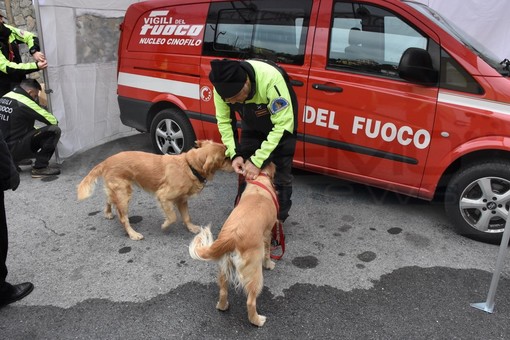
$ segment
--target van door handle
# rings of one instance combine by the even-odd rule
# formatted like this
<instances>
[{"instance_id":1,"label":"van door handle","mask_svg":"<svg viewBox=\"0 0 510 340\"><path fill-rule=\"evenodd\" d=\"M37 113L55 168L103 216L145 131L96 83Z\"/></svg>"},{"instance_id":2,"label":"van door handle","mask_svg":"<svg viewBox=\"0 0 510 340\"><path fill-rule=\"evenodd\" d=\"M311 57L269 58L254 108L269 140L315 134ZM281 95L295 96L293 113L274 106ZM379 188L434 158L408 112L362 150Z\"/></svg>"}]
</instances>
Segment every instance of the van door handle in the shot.
<instances>
[{"instance_id":1,"label":"van door handle","mask_svg":"<svg viewBox=\"0 0 510 340\"><path fill-rule=\"evenodd\" d=\"M290 80L291 85L293 86L300 87L304 85L304 82L297 80Z\"/></svg>"},{"instance_id":2,"label":"van door handle","mask_svg":"<svg viewBox=\"0 0 510 340\"><path fill-rule=\"evenodd\" d=\"M343 90L341 87L324 85L322 84L312 84L312 87L315 89L330 92L343 92Z\"/></svg>"}]
</instances>

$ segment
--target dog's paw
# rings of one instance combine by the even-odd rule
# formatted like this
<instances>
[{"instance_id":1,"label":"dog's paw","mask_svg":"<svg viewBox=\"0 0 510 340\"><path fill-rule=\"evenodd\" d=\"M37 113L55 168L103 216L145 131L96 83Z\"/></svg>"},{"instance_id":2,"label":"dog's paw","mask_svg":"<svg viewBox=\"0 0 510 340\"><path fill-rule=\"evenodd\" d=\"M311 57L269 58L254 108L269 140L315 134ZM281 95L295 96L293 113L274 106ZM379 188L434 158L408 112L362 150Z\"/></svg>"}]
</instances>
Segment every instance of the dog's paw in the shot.
<instances>
[{"instance_id":1,"label":"dog's paw","mask_svg":"<svg viewBox=\"0 0 510 340\"><path fill-rule=\"evenodd\" d=\"M190 223L191 224L187 224L187 227L189 231L195 234L199 233L201 231L201 227L198 226Z\"/></svg>"},{"instance_id":2,"label":"dog's paw","mask_svg":"<svg viewBox=\"0 0 510 340\"><path fill-rule=\"evenodd\" d=\"M265 324L266 320L266 316L261 315L257 315L252 319L254 320L250 320L251 323L259 327L261 327Z\"/></svg>"},{"instance_id":3,"label":"dog's paw","mask_svg":"<svg viewBox=\"0 0 510 340\"><path fill-rule=\"evenodd\" d=\"M129 238L136 241L144 239L144 236L142 234L135 232L133 232L129 234Z\"/></svg>"},{"instance_id":4,"label":"dog's paw","mask_svg":"<svg viewBox=\"0 0 510 340\"><path fill-rule=\"evenodd\" d=\"M114 218L113 212L112 214L111 212L109 213L105 212L104 217L105 215L105 218L110 220Z\"/></svg>"},{"instance_id":5,"label":"dog's paw","mask_svg":"<svg viewBox=\"0 0 510 340\"><path fill-rule=\"evenodd\" d=\"M229 302L227 301L224 302L226 303L221 303L220 301L218 302L217 303L216 308L221 311L225 311L228 310L229 306Z\"/></svg>"},{"instance_id":6,"label":"dog's paw","mask_svg":"<svg viewBox=\"0 0 510 340\"><path fill-rule=\"evenodd\" d=\"M275 262L271 260L267 259L265 261L264 259L263 267L266 269L271 270L275 268Z\"/></svg>"},{"instance_id":7,"label":"dog's paw","mask_svg":"<svg viewBox=\"0 0 510 340\"><path fill-rule=\"evenodd\" d=\"M161 226L161 230L164 232L168 231L169 229L170 223L167 223L166 220L165 221Z\"/></svg>"}]
</instances>

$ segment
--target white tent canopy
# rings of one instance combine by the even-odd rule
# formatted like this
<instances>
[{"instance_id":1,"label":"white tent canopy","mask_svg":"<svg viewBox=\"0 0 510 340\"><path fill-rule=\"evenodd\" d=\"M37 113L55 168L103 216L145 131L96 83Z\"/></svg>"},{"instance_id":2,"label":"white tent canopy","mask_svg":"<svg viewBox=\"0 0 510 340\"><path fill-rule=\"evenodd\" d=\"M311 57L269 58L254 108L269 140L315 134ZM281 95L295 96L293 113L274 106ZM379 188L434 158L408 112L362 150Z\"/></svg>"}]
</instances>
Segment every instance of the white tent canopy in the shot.
<instances>
[{"instance_id":1,"label":"white tent canopy","mask_svg":"<svg viewBox=\"0 0 510 340\"><path fill-rule=\"evenodd\" d=\"M78 57L88 52L83 50L86 46L77 45L77 38L80 34L77 22L78 17L89 14L96 16L108 18L123 18L125 11L130 4L138 1L120 0L107 1L103 0L34 0L34 5L39 8L44 50L49 63L47 73L49 86L53 92L51 94L51 108L58 120L63 132L58 148L60 158L64 159L76 153L117 138L133 133L133 129L123 126L120 121L116 93L116 69L117 65L116 60L91 62L84 62ZM113 35L99 32L103 39L108 39ZM109 41L116 48L118 41Z\"/></svg>"},{"instance_id":2,"label":"white tent canopy","mask_svg":"<svg viewBox=\"0 0 510 340\"><path fill-rule=\"evenodd\" d=\"M106 18L122 18L128 5L140 1L126 0L34 0L34 5L39 7L44 50L50 65L47 72L49 85L52 90L51 99L52 110L59 120L63 133L59 147L59 157L65 158L105 142L134 133L133 129L123 126L120 121L116 93L116 60L83 61L81 56L93 54L99 51L87 51L84 45L77 43L81 28L77 23L77 18L90 14ZM420 0L451 20L476 39L482 42L502 60L510 57L510 21L506 19L506 14L510 12L510 1L492 0ZM107 40L112 36L102 32L98 32L102 40ZM108 42L116 47L118 41ZM82 41L88 37L81 35Z\"/></svg>"}]
</instances>

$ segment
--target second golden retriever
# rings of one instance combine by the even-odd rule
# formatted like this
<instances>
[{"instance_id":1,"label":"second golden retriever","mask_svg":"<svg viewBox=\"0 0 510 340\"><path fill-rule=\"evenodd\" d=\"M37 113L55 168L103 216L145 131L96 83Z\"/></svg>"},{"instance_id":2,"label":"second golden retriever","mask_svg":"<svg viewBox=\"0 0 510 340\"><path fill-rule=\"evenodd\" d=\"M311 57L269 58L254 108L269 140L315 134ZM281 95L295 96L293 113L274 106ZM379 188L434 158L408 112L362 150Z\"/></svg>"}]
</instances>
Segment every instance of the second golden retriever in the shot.
<instances>
[{"instance_id":1,"label":"second golden retriever","mask_svg":"<svg viewBox=\"0 0 510 340\"><path fill-rule=\"evenodd\" d=\"M195 236L189 247L189 252L192 258L202 260L218 260L220 269L218 278L219 292L219 299L215 308L224 311L228 309L228 285L230 281L237 287L243 287L244 291L247 296L247 309L249 321L254 325L263 326L267 317L257 314L256 300L263 287L263 277L262 268L273 269L275 264L270 258L270 249L271 231L277 221L278 202L276 193L272 183L275 170L274 164L270 163L255 180L247 181L247 185L237 205L233 210L223 225L217 239L213 243L213 238L209 227L203 228L199 234Z\"/></svg>"},{"instance_id":2,"label":"second golden retriever","mask_svg":"<svg viewBox=\"0 0 510 340\"><path fill-rule=\"evenodd\" d=\"M225 158L225 145L208 140L196 141L196 147L184 153L177 155L159 155L137 151L129 151L121 152L108 158L94 167L78 186L77 191L79 200L87 198L93 193L95 183L98 177L102 177L107 197L105 216L109 219L113 218L112 205L116 207L121 222L126 232L132 240L143 240L143 235L135 231L129 223L128 206L132 193L132 184L136 184L143 189L154 194L159 202L166 216L165 220L161 227L164 231L177 219L173 207L174 203L177 207L183 220L190 232L196 233L201 229L191 222L188 207L188 197L198 193L204 188L206 181L211 180L217 170L233 171L230 160Z\"/></svg>"}]
</instances>

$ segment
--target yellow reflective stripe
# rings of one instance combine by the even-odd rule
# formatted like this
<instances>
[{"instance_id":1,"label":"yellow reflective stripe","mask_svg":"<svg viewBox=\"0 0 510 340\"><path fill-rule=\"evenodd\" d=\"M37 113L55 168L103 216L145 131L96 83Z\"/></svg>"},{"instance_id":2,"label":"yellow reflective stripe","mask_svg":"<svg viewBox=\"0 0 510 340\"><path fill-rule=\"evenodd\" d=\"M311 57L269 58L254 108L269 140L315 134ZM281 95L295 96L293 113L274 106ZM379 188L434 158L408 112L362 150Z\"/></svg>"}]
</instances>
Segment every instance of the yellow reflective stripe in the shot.
<instances>
[{"instance_id":1,"label":"yellow reflective stripe","mask_svg":"<svg viewBox=\"0 0 510 340\"><path fill-rule=\"evenodd\" d=\"M229 107L214 89L214 99L216 111L216 116L218 129L220 133L222 141L226 148L225 156L231 159L236 155L236 149L234 137L234 133L232 129L230 111Z\"/></svg>"},{"instance_id":2,"label":"yellow reflective stripe","mask_svg":"<svg viewBox=\"0 0 510 340\"><path fill-rule=\"evenodd\" d=\"M38 68L36 63L34 62L24 63L20 63L10 62L1 52L0 55L0 71L6 74L7 74L7 67L14 69L21 70L37 70Z\"/></svg>"},{"instance_id":3,"label":"yellow reflective stripe","mask_svg":"<svg viewBox=\"0 0 510 340\"><path fill-rule=\"evenodd\" d=\"M5 97L13 99L25 105L43 117L49 122L53 125L57 125L58 123L56 117L46 110L40 106L34 101L21 94L16 93L11 91L4 96Z\"/></svg>"}]
</instances>

